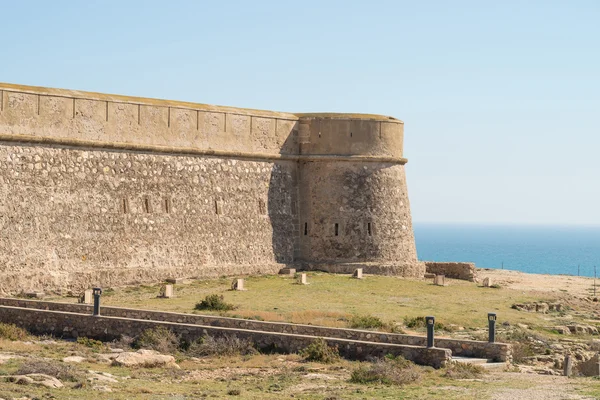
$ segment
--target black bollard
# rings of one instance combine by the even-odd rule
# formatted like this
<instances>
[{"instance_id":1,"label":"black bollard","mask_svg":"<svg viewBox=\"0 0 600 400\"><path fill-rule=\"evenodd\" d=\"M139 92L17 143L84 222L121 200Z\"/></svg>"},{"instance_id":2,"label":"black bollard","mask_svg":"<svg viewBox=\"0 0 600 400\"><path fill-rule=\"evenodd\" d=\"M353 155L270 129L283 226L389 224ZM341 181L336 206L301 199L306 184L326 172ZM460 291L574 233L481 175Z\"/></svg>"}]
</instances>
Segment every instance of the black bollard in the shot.
<instances>
[{"instance_id":1,"label":"black bollard","mask_svg":"<svg viewBox=\"0 0 600 400\"><path fill-rule=\"evenodd\" d=\"M489 342L494 344L495 340L495 333L496 317L496 313L488 313L489 333Z\"/></svg>"},{"instance_id":2,"label":"black bollard","mask_svg":"<svg viewBox=\"0 0 600 400\"><path fill-rule=\"evenodd\" d=\"M94 299L93 314L95 316L99 316L100 314L100 297L102 293L102 289L100 288L93 288L93 295Z\"/></svg>"},{"instance_id":3,"label":"black bollard","mask_svg":"<svg viewBox=\"0 0 600 400\"><path fill-rule=\"evenodd\" d=\"M435 317L431 316L426 316L428 317L425 317L427 329L427 348L434 347L434 327Z\"/></svg>"}]
</instances>

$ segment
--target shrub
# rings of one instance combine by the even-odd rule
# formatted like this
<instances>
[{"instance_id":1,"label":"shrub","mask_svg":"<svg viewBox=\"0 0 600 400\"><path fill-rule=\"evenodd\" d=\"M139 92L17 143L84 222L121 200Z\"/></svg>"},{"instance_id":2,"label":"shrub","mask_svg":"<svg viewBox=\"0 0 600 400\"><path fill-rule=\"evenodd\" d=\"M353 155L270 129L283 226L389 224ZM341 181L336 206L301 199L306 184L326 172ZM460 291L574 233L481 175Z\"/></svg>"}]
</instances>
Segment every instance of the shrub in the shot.
<instances>
[{"instance_id":1,"label":"shrub","mask_svg":"<svg viewBox=\"0 0 600 400\"><path fill-rule=\"evenodd\" d=\"M446 367L445 371L443 376L452 379L473 379L481 377L487 371L481 366L468 363L457 363L455 362Z\"/></svg>"},{"instance_id":2,"label":"shrub","mask_svg":"<svg viewBox=\"0 0 600 400\"><path fill-rule=\"evenodd\" d=\"M418 381L421 377L421 373L417 366L410 362L399 356L400 357L387 357L376 361L368 366L362 365L357 369L352 372L350 382L365 384L378 383L390 385L402 385L412 383Z\"/></svg>"},{"instance_id":3,"label":"shrub","mask_svg":"<svg viewBox=\"0 0 600 400\"><path fill-rule=\"evenodd\" d=\"M179 345L179 340L178 336L168 329L161 326L154 328L145 330L135 341L133 347L138 348L149 349L157 351L161 353L172 353L176 351Z\"/></svg>"},{"instance_id":4,"label":"shrub","mask_svg":"<svg viewBox=\"0 0 600 400\"><path fill-rule=\"evenodd\" d=\"M51 376L61 380L77 381L80 377L78 371L70 365L55 361L38 360L30 360L23 363L14 375L43 374Z\"/></svg>"},{"instance_id":5,"label":"shrub","mask_svg":"<svg viewBox=\"0 0 600 400\"><path fill-rule=\"evenodd\" d=\"M426 327L425 318L426 317L420 316L411 318L407 317L404 318L404 323L406 327L414 329L424 328ZM451 328L447 327L441 322L434 322L434 330L444 330L451 331Z\"/></svg>"},{"instance_id":6,"label":"shrub","mask_svg":"<svg viewBox=\"0 0 600 400\"><path fill-rule=\"evenodd\" d=\"M310 361L314 361L326 363L332 363L338 361L340 357L337 347L333 347L329 346L323 338L318 338L314 341L307 347L300 352L300 354L305 360Z\"/></svg>"},{"instance_id":7,"label":"shrub","mask_svg":"<svg viewBox=\"0 0 600 400\"><path fill-rule=\"evenodd\" d=\"M226 311L232 310L236 308L233 304L228 303L224 301L224 296L222 295L213 294L205 297L201 302L196 304L195 309L198 310Z\"/></svg>"},{"instance_id":8,"label":"shrub","mask_svg":"<svg viewBox=\"0 0 600 400\"><path fill-rule=\"evenodd\" d=\"M26 340L29 336L27 331L13 324L0 323L0 338L1 338L13 341L22 340Z\"/></svg>"},{"instance_id":9,"label":"shrub","mask_svg":"<svg viewBox=\"0 0 600 400\"><path fill-rule=\"evenodd\" d=\"M258 353L251 340L241 339L236 336L214 337L207 335L190 344L187 350L187 354L194 357L209 356L224 356L247 355L253 355Z\"/></svg>"},{"instance_id":10,"label":"shrub","mask_svg":"<svg viewBox=\"0 0 600 400\"><path fill-rule=\"evenodd\" d=\"M82 336L77 338L77 343L78 343L85 346L97 351L101 350L104 346L103 342L85 337Z\"/></svg>"},{"instance_id":11,"label":"shrub","mask_svg":"<svg viewBox=\"0 0 600 400\"><path fill-rule=\"evenodd\" d=\"M379 318L374 316L360 316L356 315L352 316L348 322L349 328L362 329L376 329L384 327L385 323Z\"/></svg>"}]
</instances>

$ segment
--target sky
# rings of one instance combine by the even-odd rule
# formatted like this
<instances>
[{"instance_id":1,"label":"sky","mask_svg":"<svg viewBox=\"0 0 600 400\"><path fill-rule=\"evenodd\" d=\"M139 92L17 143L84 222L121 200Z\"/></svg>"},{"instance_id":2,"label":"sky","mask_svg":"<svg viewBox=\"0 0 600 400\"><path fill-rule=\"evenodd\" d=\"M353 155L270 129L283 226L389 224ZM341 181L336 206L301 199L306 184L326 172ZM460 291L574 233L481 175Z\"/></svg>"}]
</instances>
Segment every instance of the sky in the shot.
<instances>
[{"instance_id":1,"label":"sky","mask_svg":"<svg viewBox=\"0 0 600 400\"><path fill-rule=\"evenodd\" d=\"M390 115L405 121L405 150L407 179L413 222L600 225L600 5L600 1L405 1L306 0L301 2L278 0L233 1L37 0L0 0L0 28L3 32L0 53L0 82L34 85L292 112L358 112Z\"/></svg>"}]
</instances>

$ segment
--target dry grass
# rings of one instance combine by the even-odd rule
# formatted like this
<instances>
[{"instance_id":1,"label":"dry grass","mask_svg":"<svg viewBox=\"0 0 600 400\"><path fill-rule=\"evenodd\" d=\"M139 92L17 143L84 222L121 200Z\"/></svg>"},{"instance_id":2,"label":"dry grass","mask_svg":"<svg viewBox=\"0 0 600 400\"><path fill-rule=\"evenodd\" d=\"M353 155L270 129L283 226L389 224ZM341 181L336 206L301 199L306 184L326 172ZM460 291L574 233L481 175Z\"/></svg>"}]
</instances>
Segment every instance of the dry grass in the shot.
<instances>
[{"instance_id":1,"label":"dry grass","mask_svg":"<svg viewBox=\"0 0 600 400\"><path fill-rule=\"evenodd\" d=\"M19 341L26 340L29 335L25 329L18 327L14 324L10 324L0 323L0 338L9 340L14 341Z\"/></svg>"},{"instance_id":2,"label":"dry grass","mask_svg":"<svg viewBox=\"0 0 600 400\"><path fill-rule=\"evenodd\" d=\"M353 371L351 376L350 381L354 383L369 384L377 383L391 385L404 385L417 382L421 379L421 372L419 367L401 357L394 358L389 356L389 358L379 359L367 366L363 365Z\"/></svg>"}]
</instances>

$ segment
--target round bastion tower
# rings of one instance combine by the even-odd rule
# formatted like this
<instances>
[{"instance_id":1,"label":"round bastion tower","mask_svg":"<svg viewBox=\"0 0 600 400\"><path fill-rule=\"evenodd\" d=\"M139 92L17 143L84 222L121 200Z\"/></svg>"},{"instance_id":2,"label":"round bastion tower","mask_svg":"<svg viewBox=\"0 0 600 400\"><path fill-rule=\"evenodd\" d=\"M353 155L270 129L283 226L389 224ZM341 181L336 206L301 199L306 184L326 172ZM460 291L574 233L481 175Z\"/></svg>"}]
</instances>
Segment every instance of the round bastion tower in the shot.
<instances>
[{"instance_id":1,"label":"round bastion tower","mask_svg":"<svg viewBox=\"0 0 600 400\"><path fill-rule=\"evenodd\" d=\"M300 114L298 135L300 156L299 164L299 215L300 237L297 258L306 264L307 268L349 273L359 266L367 273L386 274L421 278L425 272L424 264L418 263L411 218L404 166L407 161L403 156L403 122L392 117L356 114Z\"/></svg>"}]
</instances>

